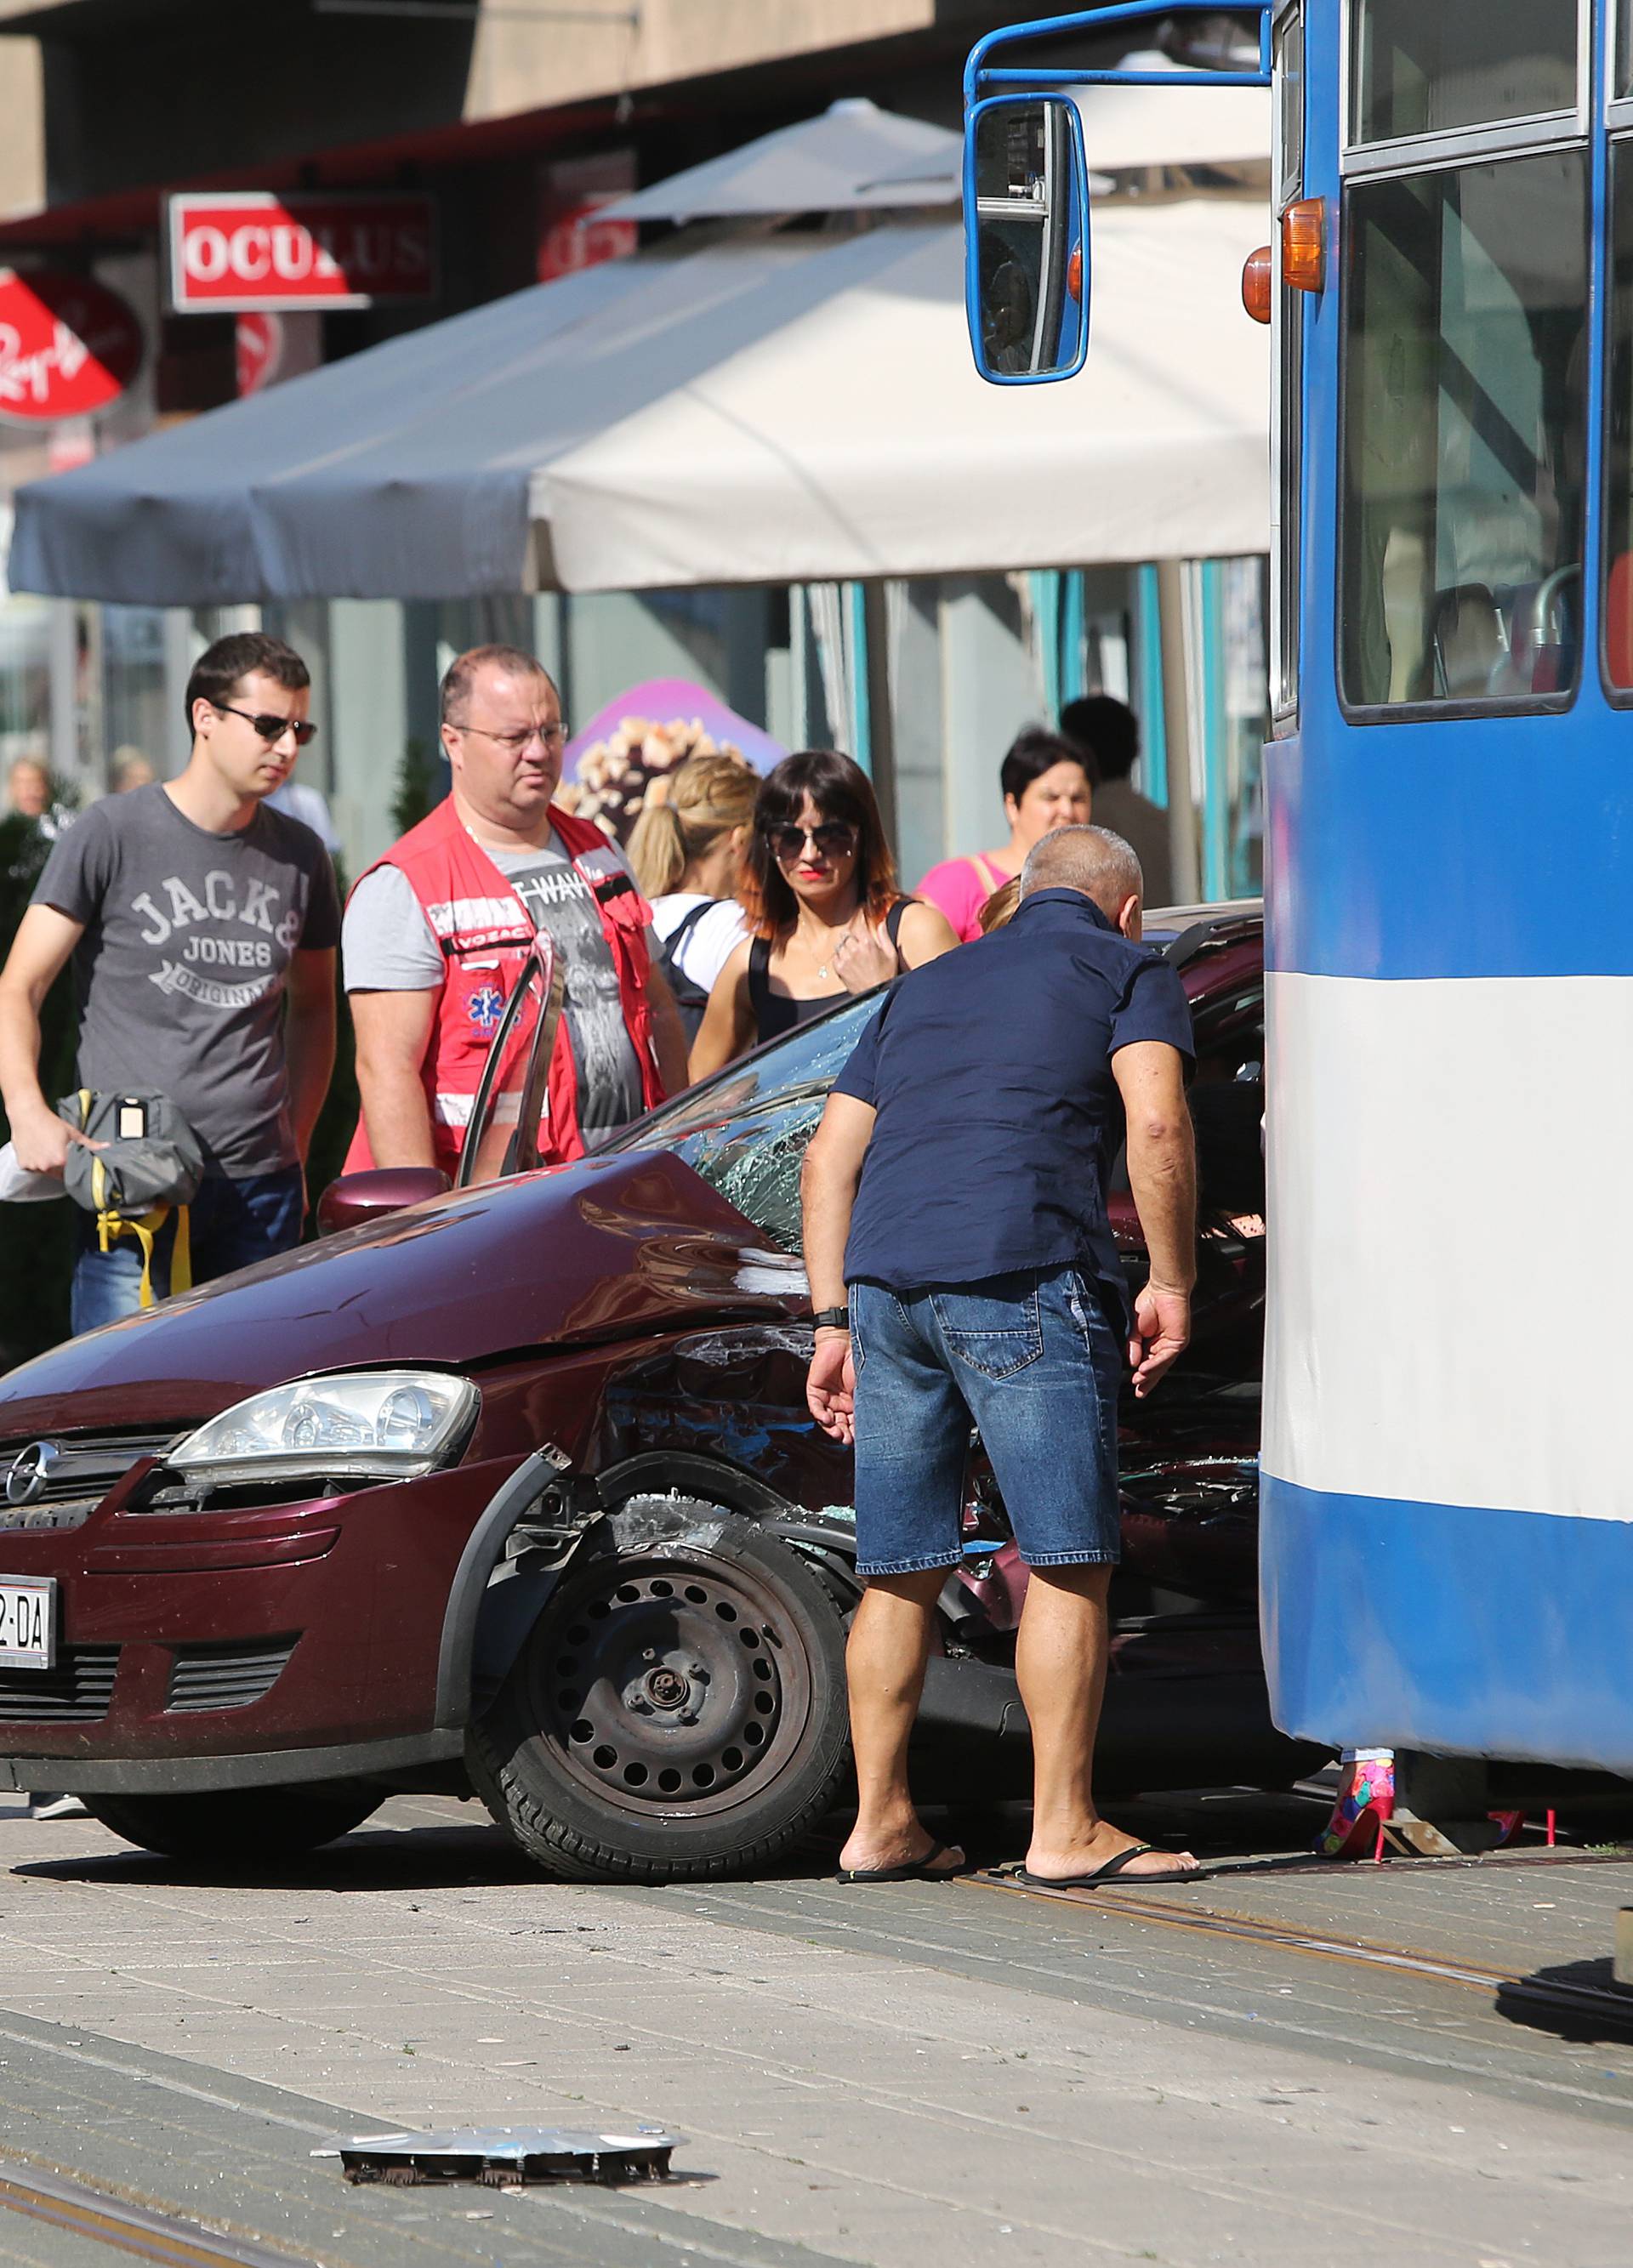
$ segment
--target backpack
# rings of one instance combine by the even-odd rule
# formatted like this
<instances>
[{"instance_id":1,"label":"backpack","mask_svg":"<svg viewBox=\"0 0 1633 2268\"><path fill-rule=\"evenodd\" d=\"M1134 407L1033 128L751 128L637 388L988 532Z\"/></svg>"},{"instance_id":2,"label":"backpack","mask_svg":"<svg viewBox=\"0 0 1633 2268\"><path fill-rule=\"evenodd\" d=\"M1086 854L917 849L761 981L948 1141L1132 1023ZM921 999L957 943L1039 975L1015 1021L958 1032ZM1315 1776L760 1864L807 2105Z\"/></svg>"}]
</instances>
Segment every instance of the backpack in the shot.
<instances>
[{"instance_id":1,"label":"backpack","mask_svg":"<svg viewBox=\"0 0 1633 2268\"><path fill-rule=\"evenodd\" d=\"M656 964L670 989L689 1041L696 1038L707 1002L709 992L684 973L677 958L694 927L720 901L706 899L685 913L657 953Z\"/></svg>"}]
</instances>

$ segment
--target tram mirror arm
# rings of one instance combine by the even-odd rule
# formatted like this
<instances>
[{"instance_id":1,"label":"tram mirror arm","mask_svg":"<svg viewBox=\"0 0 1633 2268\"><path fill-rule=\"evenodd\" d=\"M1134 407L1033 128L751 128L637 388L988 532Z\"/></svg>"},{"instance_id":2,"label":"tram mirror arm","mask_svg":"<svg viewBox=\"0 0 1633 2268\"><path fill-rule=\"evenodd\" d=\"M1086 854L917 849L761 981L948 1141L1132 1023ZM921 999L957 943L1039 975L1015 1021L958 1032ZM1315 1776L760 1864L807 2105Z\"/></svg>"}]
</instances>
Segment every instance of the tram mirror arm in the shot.
<instances>
[{"instance_id":1,"label":"tram mirror arm","mask_svg":"<svg viewBox=\"0 0 1633 2268\"><path fill-rule=\"evenodd\" d=\"M994 58L1045 37L1053 44L1079 32L1100 40L1108 29L1186 16L1220 16L1216 0L1121 0L1123 4L990 33L972 48L966 66L964 190L966 313L975 364L981 378L999 387L1054 382L1075 376L1088 357L1091 291L1090 185L1076 91L1100 85L1155 85L1175 91L1187 85L1268 87L1272 84L1271 9L1257 11L1257 68L1184 68L1164 70L1009 67Z\"/></svg>"}]
</instances>

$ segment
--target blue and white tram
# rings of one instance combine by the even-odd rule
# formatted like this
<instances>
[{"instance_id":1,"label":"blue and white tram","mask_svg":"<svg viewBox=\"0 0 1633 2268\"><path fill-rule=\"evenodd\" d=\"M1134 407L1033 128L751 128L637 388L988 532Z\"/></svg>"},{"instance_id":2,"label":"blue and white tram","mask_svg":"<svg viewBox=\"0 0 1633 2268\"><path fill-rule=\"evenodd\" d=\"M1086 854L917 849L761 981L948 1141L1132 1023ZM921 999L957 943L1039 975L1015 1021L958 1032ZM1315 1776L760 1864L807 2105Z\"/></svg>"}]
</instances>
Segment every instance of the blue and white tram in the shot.
<instances>
[{"instance_id":1,"label":"blue and white tram","mask_svg":"<svg viewBox=\"0 0 1633 2268\"><path fill-rule=\"evenodd\" d=\"M1277 540L1268 807L1271 1260L1261 1519L1263 1620L1276 1721L1303 1736L1633 1771L1633 0L1283 0L1261 11L1260 68L1199 77L1276 85L1275 277ZM1087 349L1093 249L1074 86L1098 75L1071 67L1070 39L1183 12L1188 0L1145 1L994 33L969 61L971 301L977 362L1009 384L1069 374ZM1013 314L1030 281L1037 320L1023 345Z\"/></svg>"}]
</instances>

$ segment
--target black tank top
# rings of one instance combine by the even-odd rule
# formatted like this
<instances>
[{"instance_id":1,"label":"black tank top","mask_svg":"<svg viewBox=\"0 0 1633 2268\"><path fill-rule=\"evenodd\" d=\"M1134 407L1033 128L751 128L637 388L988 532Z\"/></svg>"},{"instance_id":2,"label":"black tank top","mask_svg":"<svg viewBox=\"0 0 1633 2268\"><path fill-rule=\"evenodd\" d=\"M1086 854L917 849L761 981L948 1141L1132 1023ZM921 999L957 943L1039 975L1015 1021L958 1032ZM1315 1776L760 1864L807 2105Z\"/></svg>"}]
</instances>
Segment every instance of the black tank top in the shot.
<instances>
[{"instance_id":1,"label":"black tank top","mask_svg":"<svg viewBox=\"0 0 1633 2268\"><path fill-rule=\"evenodd\" d=\"M749 992L756 1020L757 1041L764 1042L802 1025L851 996L844 987L827 996L802 999L772 990L769 967L772 941L757 937L751 941L748 966ZM916 901L905 895L895 902L885 917L884 931L890 943L899 954L898 933L905 912Z\"/></svg>"}]
</instances>

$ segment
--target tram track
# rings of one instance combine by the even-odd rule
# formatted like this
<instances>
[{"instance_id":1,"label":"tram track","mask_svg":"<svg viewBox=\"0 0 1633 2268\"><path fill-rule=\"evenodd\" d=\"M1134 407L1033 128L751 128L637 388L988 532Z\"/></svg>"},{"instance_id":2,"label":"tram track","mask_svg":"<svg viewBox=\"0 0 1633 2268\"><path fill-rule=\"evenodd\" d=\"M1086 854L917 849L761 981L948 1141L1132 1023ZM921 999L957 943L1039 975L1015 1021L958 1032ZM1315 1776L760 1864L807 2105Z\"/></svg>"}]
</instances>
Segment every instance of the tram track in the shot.
<instances>
[{"instance_id":1,"label":"tram track","mask_svg":"<svg viewBox=\"0 0 1633 2268\"><path fill-rule=\"evenodd\" d=\"M1099 1893L1086 1889L1054 1889L1023 1882L996 1872L983 1872L961 1878L969 1884L1030 1900L1046 1900L1097 1916L1121 1917L1200 1935L1260 1945L1366 1969L1400 1971L1426 1977L1490 1994L1524 1980L1514 1971L1372 1940L1212 1910L1186 1910L1127 1892Z\"/></svg>"},{"instance_id":2,"label":"tram track","mask_svg":"<svg viewBox=\"0 0 1633 2268\"><path fill-rule=\"evenodd\" d=\"M202 2225L112 2196L107 2191L0 2158L0 2209L167 2268L313 2268L311 2255L292 2255L205 2228Z\"/></svg>"}]
</instances>

